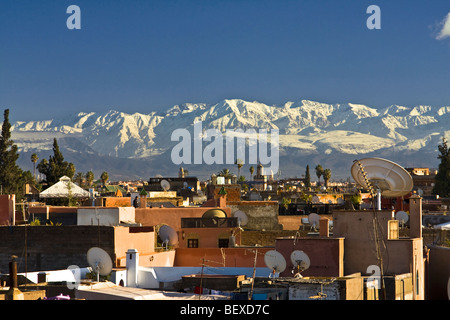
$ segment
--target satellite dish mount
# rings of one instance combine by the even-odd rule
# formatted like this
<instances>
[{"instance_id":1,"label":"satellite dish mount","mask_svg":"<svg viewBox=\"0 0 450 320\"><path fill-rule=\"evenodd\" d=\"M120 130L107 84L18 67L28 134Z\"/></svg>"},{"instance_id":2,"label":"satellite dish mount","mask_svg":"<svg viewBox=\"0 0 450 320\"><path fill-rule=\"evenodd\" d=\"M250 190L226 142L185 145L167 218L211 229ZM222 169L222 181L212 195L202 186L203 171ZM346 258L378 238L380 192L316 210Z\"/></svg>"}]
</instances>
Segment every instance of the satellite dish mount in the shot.
<instances>
[{"instance_id":1,"label":"satellite dish mount","mask_svg":"<svg viewBox=\"0 0 450 320\"><path fill-rule=\"evenodd\" d=\"M112 261L108 253L104 250L98 247L93 247L88 250L87 255L87 259L89 264L97 276L97 282L101 281L100 280L100 275L105 276L109 274L112 270Z\"/></svg>"},{"instance_id":2,"label":"satellite dish mount","mask_svg":"<svg viewBox=\"0 0 450 320\"><path fill-rule=\"evenodd\" d=\"M389 198L401 197L411 192L413 185L412 177L410 175L404 168L391 161L379 158L367 158L360 160L355 160L351 168L351 173L357 184L368 190L371 194L373 199L377 198L377 210L381 210L381 197L383 196Z\"/></svg>"}]
</instances>

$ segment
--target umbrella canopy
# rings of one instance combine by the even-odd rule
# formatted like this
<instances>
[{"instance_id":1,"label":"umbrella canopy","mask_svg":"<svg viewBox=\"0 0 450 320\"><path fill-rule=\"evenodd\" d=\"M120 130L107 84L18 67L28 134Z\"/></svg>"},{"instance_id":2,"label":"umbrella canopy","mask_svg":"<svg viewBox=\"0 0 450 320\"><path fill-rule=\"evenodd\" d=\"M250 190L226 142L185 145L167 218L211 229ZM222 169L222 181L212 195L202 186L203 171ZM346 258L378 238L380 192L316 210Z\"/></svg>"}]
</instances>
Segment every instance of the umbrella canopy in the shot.
<instances>
[{"instance_id":1,"label":"umbrella canopy","mask_svg":"<svg viewBox=\"0 0 450 320\"><path fill-rule=\"evenodd\" d=\"M39 194L40 198L66 198L70 196L74 198L88 198L90 195L90 193L73 183L67 176L61 177L59 182L53 185Z\"/></svg>"}]
</instances>

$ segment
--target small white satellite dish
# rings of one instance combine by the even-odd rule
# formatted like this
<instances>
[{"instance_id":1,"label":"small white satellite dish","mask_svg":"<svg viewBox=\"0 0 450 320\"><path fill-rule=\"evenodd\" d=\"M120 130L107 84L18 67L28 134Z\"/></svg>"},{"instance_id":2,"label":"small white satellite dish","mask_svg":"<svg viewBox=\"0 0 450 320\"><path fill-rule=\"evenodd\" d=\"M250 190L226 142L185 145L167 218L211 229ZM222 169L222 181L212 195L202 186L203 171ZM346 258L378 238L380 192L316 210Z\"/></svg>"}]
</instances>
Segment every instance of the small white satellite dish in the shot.
<instances>
[{"instance_id":1,"label":"small white satellite dish","mask_svg":"<svg viewBox=\"0 0 450 320\"><path fill-rule=\"evenodd\" d=\"M290 258L293 265L297 272L295 276L297 277L301 277L300 272L303 271L307 270L310 266L310 260L307 254L304 252L300 250L296 250L291 253L291 254Z\"/></svg>"},{"instance_id":2,"label":"small white satellite dish","mask_svg":"<svg viewBox=\"0 0 450 320\"><path fill-rule=\"evenodd\" d=\"M286 261L284 257L278 251L274 250L268 250L264 256L264 260L267 267L272 270L273 274L283 272L286 268Z\"/></svg>"},{"instance_id":3,"label":"small white satellite dish","mask_svg":"<svg viewBox=\"0 0 450 320\"><path fill-rule=\"evenodd\" d=\"M169 245L173 246L177 244L178 244L178 235L174 229L167 225L164 225L159 228L159 236L162 241L167 245L165 246Z\"/></svg>"},{"instance_id":4,"label":"small white satellite dish","mask_svg":"<svg viewBox=\"0 0 450 320\"><path fill-rule=\"evenodd\" d=\"M109 274L112 270L112 261L108 253L104 250L98 247L93 247L88 250L87 255L87 259L90 266L95 272L97 275L97 281L99 281L99 275L105 276Z\"/></svg>"},{"instance_id":5,"label":"small white satellite dish","mask_svg":"<svg viewBox=\"0 0 450 320\"><path fill-rule=\"evenodd\" d=\"M248 222L248 216L243 211L239 210L232 215L238 219L238 222L239 226L245 226Z\"/></svg>"},{"instance_id":6,"label":"small white satellite dish","mask_svg":"<svg viewBox=\"0 0 450 320\"><path fill-rule=\"evenodd\" d=\"M168 191L170 188L170 183L166 180L162 180L160 183L162 188L164 191Z\"/></svg>"},{"instance_id":7,"label":"small white satellite dish","mask_svg":"<svg viewBox=\"0 0 450 320\"><path fill-rule=\"evenodd\" d=\"M397 220L403 224L407 222L409 219L409 215L404 211L398 211L395 216Z\"/></svg>"},{"instance_id":8,"label":"small white satellite dish","mask_svg":"<svg viewBox=\"0 0 450 320\"><path fill-rule=\"evenodd\" d=\"M449 300L450 300L450 278L449 276L447 287L447 291Z\"/></svg>"},{"instance_id":9,"label":"small white satellite dish","mask_svg":"<svg viewBox=\"0 0 450 320\"><path fill-rule=\"evenodd\" d=\"M356 183L365 188L369 187L367 182L368 180L376 191L380 191L382 196L390 198L401 197L411 192L413 185L413 181L411 176L404 168L393 162L385 159L377 158L367 158L355 161L351 168L351 173ZM364 170L361 170L360 164Z\"/></svg>"},{"instance_id":10,"label":"small white satellite dish","mask_svg":"<svg viewBox=\"0 0 450 320\"><path fill-rule=\"evenodd\" d=\"M420 188L418 188L417 192L419 196L421 196L422 197L424 193L422 189Z\"/></svg>"},{"instance_id":11,"label":"small white satellite dish","mask_svg":"<svg viewBox=\"0 0 450 320\"><path fill-rule=\"evenodd\" d=\"M312 228L317 229L315 228L319 228L319 221L321 217L319 215L315 213L312 213L308 215L308 220Z\"/></svg>"},{"instance_id":12,"label":"small white satellite dish","mask_svg":"<svg viewBox=\"0 0 450 320\"><path fill-rule=\"evenodd\" d=\"M187 181L183 182L183 187L186 188L188 187L188 183L186 182Z\"/></svg>"}]
</instances>

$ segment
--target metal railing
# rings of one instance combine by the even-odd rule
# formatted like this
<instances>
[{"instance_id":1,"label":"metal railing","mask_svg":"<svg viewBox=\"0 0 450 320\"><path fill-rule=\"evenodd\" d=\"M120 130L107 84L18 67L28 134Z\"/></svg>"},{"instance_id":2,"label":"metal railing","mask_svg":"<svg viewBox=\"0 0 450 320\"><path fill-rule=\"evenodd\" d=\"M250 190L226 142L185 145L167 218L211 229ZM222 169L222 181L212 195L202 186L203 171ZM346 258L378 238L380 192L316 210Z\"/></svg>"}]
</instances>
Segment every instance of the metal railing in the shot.
<instances>
[{"instance_id":1,"label":"metal railing","mask_svg":"<svg viewBox=\"0 0 450 320\"><path fill-rule=\"evenodd\" d=\"M225 228L238 227L238 219L233 217L234 218L181 218L181 227L184 228Z\"/></svg>"}]
</instances>

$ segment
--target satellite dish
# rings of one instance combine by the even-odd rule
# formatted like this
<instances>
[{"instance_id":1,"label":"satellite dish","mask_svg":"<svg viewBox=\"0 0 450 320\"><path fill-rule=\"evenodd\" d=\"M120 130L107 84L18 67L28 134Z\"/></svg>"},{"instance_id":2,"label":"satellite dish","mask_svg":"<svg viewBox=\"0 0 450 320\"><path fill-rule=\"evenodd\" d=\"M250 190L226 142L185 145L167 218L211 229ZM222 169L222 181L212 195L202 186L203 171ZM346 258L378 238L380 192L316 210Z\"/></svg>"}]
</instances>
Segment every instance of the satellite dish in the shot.
<instances>
[{"instance_id":1,"label":"satellite dish","mask_svg":"<svg viewBox=\"0 0 450 320\"><path fill-rule=\"evenodd\" d=\"M310 266L310 260L307 254L304 252L300 250L296 250L291 253L291 254L290 258L295 270L296 268L298 273L294 276L298 277L301 277L300 272L303 271L307 270Z\"/></svg>"},{"instance_id":2,"label":"satellite dish","mask_svg":"<svg viewBox=\"0 0 450 320\"><path fill-rule=\"evenodd\" d=\"M97 280L99 283L99 275L105 276L109 274L112 270L112 261L108 253L104 250L98 247L93 247L88 250L87 255L87 259L90 266L95 272L97 275Z\"/></svg>"},{"instance_id":3,"label":"satellite dish","mask_svg":"<svg viewBox=\"0 0 450 320\"><path fill-rule=\"evenodd\" d=\"M238 219L238 222L239 226L245 226L248 222L248 217L243 211L239 210L232 215Z\"/></svg>"},{"instance_id":4,"label":"satellite dish","mask_svg":"<svg viewBox=\"0 0 450 320\"><path fill-rule=\"evenodd\" d=\"M170 188L170 183L166 180L162 180L160 183L162 188L163 188L164 191L168 191Z\"/></svg>"},{"instance_id":5,"label":"satellite dish","mask_svg":"<svg viewBox=\"0 0 450 320\"><path fill-rule=\"evenodd\" d=\"M318 204L320 203L320 199L319 197L315 195L316 196L313 196L311 200L313 202L311 203Z\"/></svg>"},{"instance_id":6,"label":"satellite dish","mask_svg":"<svg viewBox=\"0 0 450 320\"><path fill-rule=\"evenodd\" d=\"M184 188L187 188L188 187L188 183L185 181L183 184Z\"/></svg>"},{"instance_id":7,"label":"satellite dish","mask_svg":"<svg viewBox=\"0 0 450 320\"><path fill-rule=\"evenodd\" d=\"M312 213L310 214L309 214L308 218L309 224L310 222L311 227L316 228L320 227L319 226L319 221L321 217L317 214L316 213Z\"/></svg>"},{"instance_id":8,"label":"satellite dish","mask_svg":"<svg viewBox=\"0 0 450 320\"><path fill-rule=\"evenodd\" d=\"M398 211L396 214L396 220L400 221L402 224L406 223L409 219L409 218L408 214L404 211Z\"/></svg>"},{"instance_id":9,"label":"satellite dish","mask_svg":"<svg viewBox=\"0 0 450 320\"><path fill-rule=\"evenodd\" d=\"M159 228L159 236L163 242L164 243L167 245L165 246L169 245L173 246L177 244L178 244L178 235L174 229L167 225L164 225Z\"/></svg>"},{"instance_id":10,"label":"satellite dish","mask_svg":"<svg viewBox=\"0 0 450 320\"><path fill-rule=\"evenodd\" d=\"M361 160L355 161L351 168L351 173L355 181L364 188L369 188L366 178L370 182L375 190L379 190L382 196L390 198L401 197L411 192L413 185L413 180L409 173L402 167L391 161L379 158L366 158ZM364 173L361 171L360 165L362 166Z\"/></svg>"},{"instance_id":11,"label":"satellite dish","mask_svg":"<svg viewBox=\"0 0 450 320\"><path fill-rule=\"evenodd\" d=\"M264 256L264 260L267 267L272 270L273 273L279 273L283 272L286 268L286 261L281 253L275 250L268 250Z\"/></svg>"},{"instance_id":12,"label":"satellite dish","mask_svg":"<svg viewBox=\"0 0 450 320\"><path fill-rule=\"evenodd\" d=\"M449 276L447 287L447 291L449 300L450 300L450 278Z\"/></svg>"}]
</instances>

